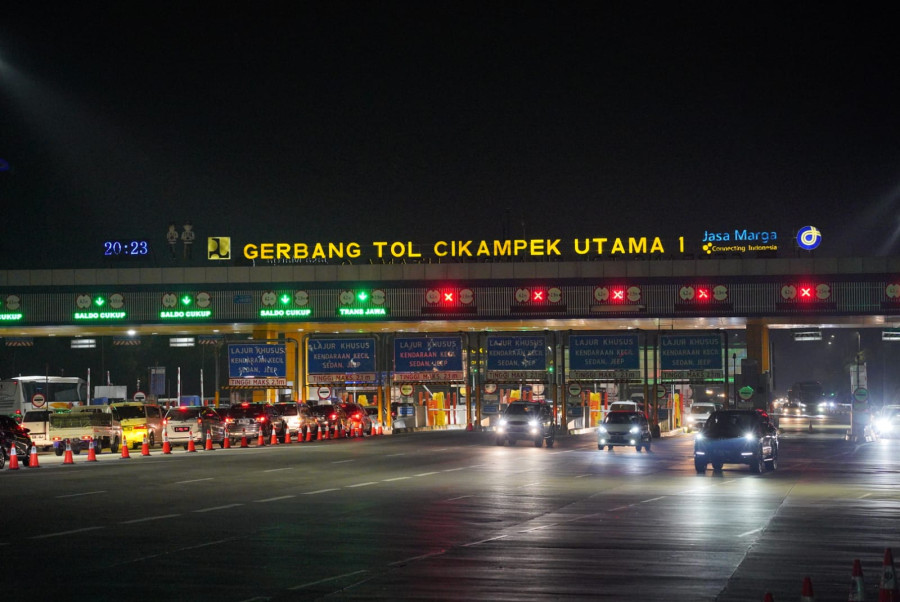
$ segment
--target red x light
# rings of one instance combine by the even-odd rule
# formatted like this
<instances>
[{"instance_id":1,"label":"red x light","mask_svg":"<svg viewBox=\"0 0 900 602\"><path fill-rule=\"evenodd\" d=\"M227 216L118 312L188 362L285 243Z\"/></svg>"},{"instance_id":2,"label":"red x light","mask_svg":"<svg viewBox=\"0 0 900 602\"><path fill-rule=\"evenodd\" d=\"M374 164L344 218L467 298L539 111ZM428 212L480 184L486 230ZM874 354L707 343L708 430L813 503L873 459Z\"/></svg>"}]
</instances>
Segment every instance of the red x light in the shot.
<instances>
[{"instance_id":1,"label":"red x light","mask_svg":"<svg viewBox=\"0 0 900 602\"><path fill-rule=\"evenodd\" d=\"M798 285L798 298L801 300L811 300L815 298L815 285L806 284Z\"/></svg>"},{"instance_id":2,"label":"red x light","mask_svg":"<svg viewBox=\"0 0 900 602\"><path fill-rule=\"evenodd\" d=\"M532 302L544 302L546 299L546 291L539 289L534 289L532 292Z\"/></svg>"},{"instance_id":3,"label":"red x light","mask_svg":"<svg viewBox=\"0 0 900 602\"><path fill-rule=\"evenodd\" d=\"M454 298L455 296L453 291L442 291L441 295L444 303L452 303L454 302Z\"/></svg>"},{"instance_id":4,"label":"red x light","mask_svg":"<svg viewBox=\"0 0 900 602\"><path fill-rule=\"evenodd\" d=\"M708 301L710 298L710 293L708 289L702 288L698 288L696 291L696 297L698 301Z\"/></svg>"},{"instance_id":5,"label":"red x light","mask_svg":"<svg viewBox=\"0 0 900 602\"><path fill-rule=\"evenodd\" d=\"M625 289L611 289L610 294L610 301L616 303L624 302L626 293Z\"/></svg>"}]
</instances>

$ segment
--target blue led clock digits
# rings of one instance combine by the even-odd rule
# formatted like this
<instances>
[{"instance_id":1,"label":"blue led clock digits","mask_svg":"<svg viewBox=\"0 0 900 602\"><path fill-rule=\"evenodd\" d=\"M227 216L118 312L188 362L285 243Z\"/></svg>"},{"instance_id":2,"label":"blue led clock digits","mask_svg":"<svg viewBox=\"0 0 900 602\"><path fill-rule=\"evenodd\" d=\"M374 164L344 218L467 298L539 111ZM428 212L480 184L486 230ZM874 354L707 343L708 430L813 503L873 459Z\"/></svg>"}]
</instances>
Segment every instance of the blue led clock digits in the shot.
<instances>
[{"instance_id":1,"label":"blue led clock digits","mask_svg":"<svg viewBox=\"0 0 900 602\"><path fill-rule=\"evenodd\" d=\"M103 242L104 256L111 257L140 257L149 255L149 242L146 240L111 240Z\"/></svg>"}]
</instances>

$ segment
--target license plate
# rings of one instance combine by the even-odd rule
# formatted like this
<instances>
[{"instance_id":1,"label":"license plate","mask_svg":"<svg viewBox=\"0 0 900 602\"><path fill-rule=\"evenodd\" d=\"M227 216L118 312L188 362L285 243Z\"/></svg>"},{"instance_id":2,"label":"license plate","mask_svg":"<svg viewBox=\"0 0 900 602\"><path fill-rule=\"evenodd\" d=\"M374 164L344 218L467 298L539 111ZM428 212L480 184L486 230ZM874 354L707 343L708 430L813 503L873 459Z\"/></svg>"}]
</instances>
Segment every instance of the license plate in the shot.
<instances>
[{"instance_id":1,"label":"license plate","mask_svg":"<svg viewBox=\"0 0 900 602\"><path fill-rule=\"evenodd\" d=\"M188 432L190 431L190 427L182 426L180 427L174 427L174 431L177 432Z\"/></svg>"},{"instance_id":2,"label":"license plate","mask_svg":"<svg viewBox=\"0 0 900 602\"><path fill-rule=\"evenodd\" d=\"M239 419L238 422L240 424L249 424L251 421L249 419L243 418L241 419Z\"/></svg>"}]
</instances>

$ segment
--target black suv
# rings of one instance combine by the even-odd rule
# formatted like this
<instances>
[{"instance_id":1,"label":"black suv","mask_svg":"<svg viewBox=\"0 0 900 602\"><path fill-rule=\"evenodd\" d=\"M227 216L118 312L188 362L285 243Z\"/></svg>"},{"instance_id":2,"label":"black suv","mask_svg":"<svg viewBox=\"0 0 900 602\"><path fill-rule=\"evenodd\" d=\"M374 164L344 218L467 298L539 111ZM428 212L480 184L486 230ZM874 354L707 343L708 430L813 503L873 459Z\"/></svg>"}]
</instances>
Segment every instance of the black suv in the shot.
<instances>
[{"instance_id":1,"label":"black suv","mask_svg":"<svg viewBox=\"0 0 900 602\"><path fill-rule=\"evenodd\" d=\"M32 442L28 434L28 430L24 428L14 419L3 414L0 418L0 469L4 468L9 457L12 445L15 444L18 460L26 466L29 464Z\"/></svg>"},{"instance_id":2,"label":"black suv","mask_svg":"<svg viewBox=\"0 0 900 602\"><path fill-rule=\"evenodd\" d=\"M709 463L719 472L725 463L748 464L752 472L757 473L777 469L778 449L777 429L770 421L768 414L758 410L724 410L711 413L704 427L695 437L694 458L695 469L698 474L704 474Z\"/></svg>"},{"instance_id":3,"label":"black suv","mask_svg":"<svg viewBox=\"0 0 900 602\"><path fill-rule=\"evenodd\" d=\"M544 444L551 449L555 443L556 425L553 419L552 406L537 402L519 401L509 404L502 414L495 429L495 445L502 445L508 442L513 445L519 439L532 440L536 448Z\"/></svg>"}]
</instances>

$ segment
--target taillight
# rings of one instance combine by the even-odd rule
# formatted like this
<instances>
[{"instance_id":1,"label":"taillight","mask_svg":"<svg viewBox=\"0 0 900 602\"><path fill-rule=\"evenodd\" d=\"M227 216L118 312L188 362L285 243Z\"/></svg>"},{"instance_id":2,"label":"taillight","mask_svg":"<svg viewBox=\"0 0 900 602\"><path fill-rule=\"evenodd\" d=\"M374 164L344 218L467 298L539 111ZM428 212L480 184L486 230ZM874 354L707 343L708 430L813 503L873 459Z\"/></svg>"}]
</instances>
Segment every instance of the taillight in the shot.
<instances>
[{"instance_id":1,"label":"taillight","mask_svg":"<svg viewBox=\"0 0 900 602\"><path fill-rule=\"evenodd\" d=\"M202 424L201 418L199 416L197 419L197 423L198 425Z\"/></svg>"},{"instance_id":2,"label":"taillight","mask_svg":"<svg viewBox=\"0 0 900 602\"><path fill-rule=\"evenodd\" d=\"M168 419L166 418L164 419L163 420L163 425L166 426L168 425Z\"/></svg>"},{"instance_id":3,"label":"taillight","mask_svg":"<svg viewBox=\"0 0 900 602\"><path fill-rule=\"evenodd\" d=\"M235 420L231 417L226 417L225 420L226 423L233 423L234 421Z\"/></svg>"},{"instance_id":4,"label":"taillight","mask_svg":"<svg viewBox=\"0 0 900 602\"><path fill-rule=\"evenodd\" d=\"M259 416L258 418L257 416L257 421L261 423L262 423L266 421L266 417L264 416Z\"/></svg>"},{"instance_id":5,"label":"taillight","mask_svg":"<svg viewBox=\"0 0 900 602\"><path fill-rule=\"evenodd\" d=\"M336 420L337 416L336 414L331 414L333 415L330 415L329 419L333 421L334 420Z\"/></svg>"},{"instance_id":6,"label":"taillight","mask_svg":"<svg viewBox=\"0 0 900 602\"><path fill-rule=\"evenodd\" d=\"M146 424L143 424L139 425L135 425L133 428L133 429L138 430L145 430L148 428Z\"/></svg>"}]
</instances>

